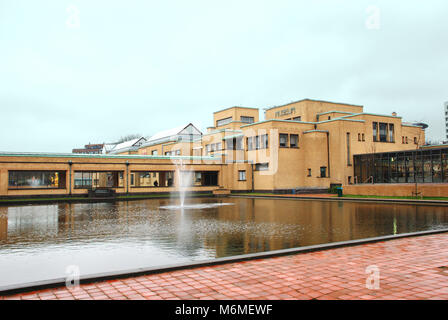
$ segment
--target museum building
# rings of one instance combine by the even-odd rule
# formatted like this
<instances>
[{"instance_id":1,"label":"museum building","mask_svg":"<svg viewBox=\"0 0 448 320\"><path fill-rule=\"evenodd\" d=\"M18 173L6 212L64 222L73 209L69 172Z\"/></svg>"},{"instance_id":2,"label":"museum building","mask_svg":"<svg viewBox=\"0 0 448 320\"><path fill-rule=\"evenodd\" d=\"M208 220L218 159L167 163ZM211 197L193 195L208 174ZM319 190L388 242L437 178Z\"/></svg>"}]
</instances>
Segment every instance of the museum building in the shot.
<instances>
[{"instance_id":1,"label":"museum building","mask_svg":"<svg viewBox=\"0 0 448 320\"><path fill-rule=\"evenodd\" d=\"M89 190L103 188L113 189L117 194L140 194L174 192L179 185L179 171L194 171L188 188L193 192L210 192L220 193L256 191L261 192L293 193L301 191L323 192L333 185L346 186L376 182L411 183L409 173L404 180L396 177L397 166L377 174L367 164L372 154L381 154L381 165L386 154L393 152L414 154L425 145L425 131L421 125L403 122L401 117L392 111L390 116L364 112L364 106L307 99L265 109L263 121L259 119L260 109L235 106L218 111L213 114L213 125L204 133L191 123L158 133L148 138L139 138L112 148L105 154L57 154L0 152L0 197L39 196L43 195L74 196L88 195ZM444 182L444 174L441 179L431 177L431 182ZM389 163L396 161L389 157Z\"/></svg>"}]
</instances>

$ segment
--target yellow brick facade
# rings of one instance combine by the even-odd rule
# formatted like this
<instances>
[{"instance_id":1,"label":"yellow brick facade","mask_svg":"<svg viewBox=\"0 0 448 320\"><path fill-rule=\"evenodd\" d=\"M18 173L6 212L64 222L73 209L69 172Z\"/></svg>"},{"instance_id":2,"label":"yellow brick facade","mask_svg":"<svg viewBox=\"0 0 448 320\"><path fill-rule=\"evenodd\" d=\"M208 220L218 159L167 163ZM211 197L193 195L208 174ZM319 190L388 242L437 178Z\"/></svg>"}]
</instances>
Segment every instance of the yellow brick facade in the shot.
<instances>
[{"instance_id":1,"label":"yellow brick facade","mask_svg":"<svg viewBox=\"0 0 448 320\"><path fill-rule=\"evenodd\" d=\"M86 194L86 189L74 189L73 171L121 171L123 176L115 190L119 193L139 193L170 192L176 189L177 177L171 187L137 187L143 177L132 177L133 184L129 184L132 173L144 171L176 171L175 163L182 157L188 157L188 170L203 172L218 172L218 183L213 186L195 186L190 189L196 191L228 190L233 191L269 191L314 188L327 188L334 184L348 185L354 182L353 155L358 154L406 150L414 150L425 144L425 131L419 126L403 123L402 118L394 115L378 115L364 112L362 106L311 100L307 99L265 110L265 120L259 121L259 109L254 108L234 107L215 112L213 116L213 126L199 139L192 141L168 141L141 147L130 155L104 156L79 156L75 157L27 155L0 154L0 196L67 194ZM36 189L16 190L8 187L9 171L49 170L66 172L66 187L62 189ZM387 141L374 141L374 123L377 127L377 139L381 128L386 128ZM145 185L154 183L148 180Z\"/></svg>"}]
</instances>

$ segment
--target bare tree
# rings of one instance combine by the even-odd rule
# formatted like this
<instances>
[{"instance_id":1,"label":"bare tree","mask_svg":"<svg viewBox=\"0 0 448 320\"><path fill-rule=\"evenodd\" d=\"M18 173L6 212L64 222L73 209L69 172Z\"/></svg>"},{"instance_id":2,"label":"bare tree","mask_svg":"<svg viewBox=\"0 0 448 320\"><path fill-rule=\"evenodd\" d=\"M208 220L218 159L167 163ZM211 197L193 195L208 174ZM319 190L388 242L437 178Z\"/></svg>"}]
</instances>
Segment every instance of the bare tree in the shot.
<instances>
[{"instance_id":1,"label":"bare tree","mask_svg":"<svg viewBox=\"0 0 448 320\"><path fill-rule=\"evenodd\" d=\"M127 134L129 135L121 136L120 139L115 143L120 143L132 140L138 138L142 137L142 135L140 134Z\"/></svg>"},{"instance_id":2,"label":"bare tree","mask_svg":"<svg viewBox=\"0 0 448 320\"><path fill-rule=\"evenodd\" d=\"M418 191L418 179L416 175L415 166L415 157L414 160L414 171L415 189L414 193L415 195L416 200L420 194L420 196L422 199L423 197L422 193ZM421 130L416 138L416 150L418 151L420 147L420 144L424 145L426 141L422 141L422 134L424 131L423 127L422 130ZM423 171L424 169L423 164L423 160L421 170ZM417 156L417 153L416 154Z\"/></svg>"}]
</instances>

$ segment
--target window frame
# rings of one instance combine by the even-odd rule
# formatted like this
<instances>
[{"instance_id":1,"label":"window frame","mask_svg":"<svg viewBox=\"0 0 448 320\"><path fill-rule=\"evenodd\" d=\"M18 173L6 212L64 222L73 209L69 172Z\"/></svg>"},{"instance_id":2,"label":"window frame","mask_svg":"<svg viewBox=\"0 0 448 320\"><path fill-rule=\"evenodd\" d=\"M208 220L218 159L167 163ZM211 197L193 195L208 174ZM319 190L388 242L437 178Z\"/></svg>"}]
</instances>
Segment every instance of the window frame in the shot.
<instances>
[{"instance_id":1,"label":"window frame","mask_svg":"<svg viewBox=\"0 0 448 320\"><path fill-rule=\"evenodd\" d=\"M247 181L246 170L238 170L238 181ZM242 174L243 176L244 179L242 179Z\"/></svg>"},{"instance_id":2,"label":"window frame","mask_svg":"<svg viewBox=\"0 0 448 320\"><path fill-rule=\"evenodd\" d=\"M299 135L297 134L290 134L289 141L289 147L292 148L299 148ZM296 139L296 143L293 147L292 142L292 138L295 137Z\"/></svg>"},{"instance_id":3,"label":"window frame","mask_svg":"<svg viewBox=\"0 0 448 320\"><path fill-rule=\"evenodd\" d=\"M279 147L282 148L288 148L289 140L289 134L281 133L279 133ZM282 137L286 137L286 140L284 145L282 145L281 140Z\"/></svg>"}]
</instances>

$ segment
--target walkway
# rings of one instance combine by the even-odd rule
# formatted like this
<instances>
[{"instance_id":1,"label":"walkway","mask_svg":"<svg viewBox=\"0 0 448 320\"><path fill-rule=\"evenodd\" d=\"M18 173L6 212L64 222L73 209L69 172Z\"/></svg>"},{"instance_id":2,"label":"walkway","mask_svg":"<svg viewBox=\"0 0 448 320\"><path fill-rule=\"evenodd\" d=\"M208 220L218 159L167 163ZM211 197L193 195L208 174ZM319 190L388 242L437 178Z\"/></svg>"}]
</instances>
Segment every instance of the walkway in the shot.
<instances>
[{"instance_id":1,"label":"walkway","mask_svg":"<svg viewBox=\"0 0 448 320\"><path fill-rule=\"evenodd\" d=\"M287 256L255 260L182 270L118 280L106 281L82 285L77 290L70 290L64 287L3 297L0 299L39 299L43 300L54 299L448 299L448 233L406 238L388 241ZM379 267L379 289L366 289L366 268L373 265Z\"/></svg>"}]
</instances>

